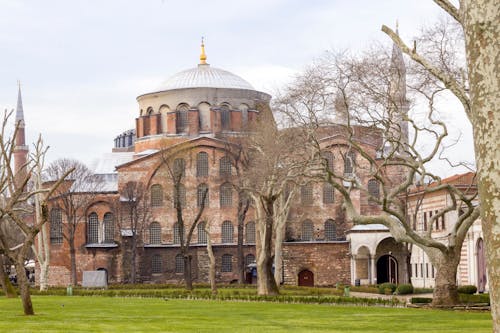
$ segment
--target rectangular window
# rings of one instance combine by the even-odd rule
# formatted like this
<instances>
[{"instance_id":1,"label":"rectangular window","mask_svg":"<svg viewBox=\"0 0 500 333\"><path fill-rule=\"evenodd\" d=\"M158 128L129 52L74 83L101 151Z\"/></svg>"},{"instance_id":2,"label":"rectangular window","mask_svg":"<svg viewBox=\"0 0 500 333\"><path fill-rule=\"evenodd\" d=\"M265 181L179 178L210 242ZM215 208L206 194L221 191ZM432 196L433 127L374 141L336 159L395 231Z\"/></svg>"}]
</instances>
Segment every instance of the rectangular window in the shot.
<instances>
[{"instance_id":1,"label":"rectangular window","mask_svg":"<svg viewBox=\"0 0 500 333\"><path fill-rule=\"evenodd\" d=\"M430 264L426 263L426 278L429 278L429 265Z\"/></svg>"},{"instance_id":2,"label":"rectangular window","mask_svg":"<svg viewBox=\"0 0 500 333\"><path fill-rule=\"evenodd\" d=\"M424 276L423 270L424 271L423 267L423 263L421 263L420 266L420 277L423 278Z\"/></svg>"},{"instance_id":3,"label":"rectangular window","mask_svg":"<svg viewBox=\"0 0 500 333\"><path fill-rule=\"evenodd\" d=\"M441 226L442 230L445 230L446 229L445 218L445 214L443 214L441 220Z\"/></svg>"},{"instance_id":4,"label":"rectangular window","mask_svg":"<svg viewBox=\"0 0 500 333\"><path fill-rule=\"evenodd\" d=\"M426 231L427 231L427 212L424 212L423 215L423 230Z\"/></svg>"}]
</instances>

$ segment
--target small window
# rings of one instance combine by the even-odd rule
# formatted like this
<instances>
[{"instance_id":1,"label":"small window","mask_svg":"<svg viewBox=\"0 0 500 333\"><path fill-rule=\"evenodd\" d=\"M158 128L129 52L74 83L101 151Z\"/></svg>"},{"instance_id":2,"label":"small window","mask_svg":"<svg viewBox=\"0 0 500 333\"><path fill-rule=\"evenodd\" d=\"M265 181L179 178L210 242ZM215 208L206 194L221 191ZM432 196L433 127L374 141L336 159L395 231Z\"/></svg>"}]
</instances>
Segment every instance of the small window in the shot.
<instances>
[{"instance_id":1,"label":"small window","mask_svg":"<svg viewBox=\"0 0 500 333\"><path fill-rule=\"evenodd\" d=\"M306 184L301 187L301 201L302 205L312 205L313 201L313 185L311 184Z\"/></svg>"},{"instance_id":2,"label":"small window","mask_svg":"<svg viewBox=\"0 0 500 333\"><path fill-rule=\"evenodd\" d=\"M255 242L256 235L255 222L251 221L246 224L245 236L245 240L247 244L254 244Z\"/></svg>"},{"instance_id":3,"label":"small window","mask_svg":"<svg viewBox=\"0 0 500 333\"><path fill-rule=\"evenodd\" d=\"M173 165L173 169L174 181L176 182L180 180L181 178L185 176L185 160L182 158L178 158L174 160Z\"/></svg>"},{"instance_id":4,"label":"small window","mask_svg":"<svg viewBox=\"0 0 500 333\"><path fill-rule=\"evenodd\" d=\"M114 221L113 214L111 213L106 213L104 216L103 220L104 232L104 242L107 243L114 243Z\"/></svg>"},{"instance_id":5,"label":"small window","mask_svg":"<svg viewBox=\"0 0 500 333\"><path fill-rule=\"evenodd\" d=\"M232 185L229 183L225 183L220 186L220 207L231 207L232 205Z\"/></svg>"},{"instance_id":6,"label":"small window","mask_svg":"<svg viewBox=\"0 0 500 333\"><path fill-rule=\"evenodd\" d=\"M151 206L154 207L158 207L163 205L163 191L162 186L158 184L153 184L155 185L152 185L150 190L151 194Z\"/></svg>"},{"instance_id":7,"label":"small window","mask_svg":"<svg viewBox=\"0 0 500 333\"><path fill-rule=\"evenodd\" d=\"M221 272L232 272L232 255L230 254L224 254L222 257L222 261Z\"/></svg>"},{"instance_id":8,"label":"small window","mask_svg":"<svg viewBox=\"0 0 500 333\"><path fill-rule=\"evenodd\" d=\"M161 227L159 223L157 222L153 222L150 224L149 231L149 243L152 244L161 244Z\"/></svg>"},{"instance_id":9,"label":"small window","mask_svg":"<svg viewBox=\"0 0 500 333\"><path fill-rule=\"evenodd\" d=\"M302 224L302 240L305 241L313 241L314 233L314 229L313 222L310 220L305 220Z\"/></svg>"},{"instance_id":10,"label":"small window","mask_svg":"<svg viewBox=\"0 0 500 333\"><path fill-rule=\"evenodd\" d=\"M173 192L173 198L174 208L178 207L177 206L177 202L179 202L181 208L186 207L186 190L184 185L183 184L179 184L178 186L178 190L176 192L176 189L174 185Z\"/></svg>"},{"instance_id":11,"label":"small window","mask_svg":"<svg viewBox=\"0 0 500 333\"><path fill-rule=\"evenodd\" d=\"M220 177L230 177L232 173L232 168L231 159L227 156L223 156L219 161L219 173Z\"/></svg>"},{"instance_id":12,"label":"small window","mask_svg":"<svg viewBox=\"0 0 500 333\"><path fill-rule=\"evenodd\" d=\"M249 265L255 262L255 256L253 254L249 254L245 256L245 266L248 267L248 265Z\"/></svg>"},{"instance_id":13,"label":"small window","mask_svg":"<svg viewBox=\"0 0 500 333\"><path fill-rule=\"evenodd\" d=\"M325 165L330 172L333 172L334 168L334 157L333 153L329 151L324 151L326 152L322 152L322 156L324 160L325 164Z\"/></svg>"},{"instance_id":14,"label":"small window","mask_svg":"<svg viewBox=\"0 0 500 333\"><path fill-rule=\"evenodd\" d=\"M197 206L200 207L201 207L203 202L205 208L209 206L209 190L207 185L203 183L203 184L198 185L197 192Z\"/></svg>"},{"instance_id":15,"label":"small window","mask_svg":"<svg viewBox=\"0 0 500 333\"><path fill-rule=\"evenodd\" d=\"M326 204L330 204L334 203L334 188L332 184L326 182L324 183L323 184L323 203Z\"/></svg>"},{"instance_id":16,"label":"small window","mask_svg":"<svg viewBox=\"0 0 500 333\"><path fill-rule=\"evenodd\" d=\"M224 104L220 106L221 118L221 126L222 130L226 131L231 129L230 114L229 106L225 104Z\"/></svg>"},{"instance_id":17,"label":"small window","mask_svg":"<svg viewBox=\"0 0 500 333\"><path fill-rule=\"evenodd\" d=\"M177 254L175 258L175 273L184 273L184 257L181 255L183 254Z\"/></svg>"},{"instance_id":18,"label":"small window","mask_svg":"<svg viewBox=\"0 0 500 333\"><path fill-rule=\"evenodd\" d=\"M206 244L207 242L207 233L205 230L206 223L203 221L201 222L199 222L197 227L198 235L198 244Z\"/></svg>"},{"instance_id":19,"label":"small window","mask_svg":"<svg viewBox=\"0 0 500 333\"><path fill-rule=\"evenodd\" d=\"M189 106L186 104L182 104L177 107L176 114L176 133L179 133L178 134L187 132L188 128L188 118Z\"/></svg>"},{"instance_id":20,"label":"small window","mask_svg":"<svg viewBox=\"0 0 500 333\"><path fill-rule=\"evenodd\" d=\"M355 162L355 153L352 151L348 151L350 152L347 152L344 158L344 176L349 178L353 177Z\"/></svg>"},{"instance_id":21,"label":"small window","mask_svg":"<svg viewBox=\"0 0 500 333\"><path fill-rule=\"evenodd\" d=\"M380 185L379 181L375 179L372 179L368 181L368 192L370 197L369 199L371 200L368 201L379 200L380 198Z\"/></svg>"},{"instance_id":22,"label":"small window","mask_svg":"<svg viewBox=\"0 0 500 333\"><path fill-rule=\"evenodd\" d=\"M62 219L62 213L61 209L57 208L52 208L50 214L50 240L51 244L62 244L63 242Z\"/></svg>"},{"instance_id":23,"label":"small window","mask_svg":"<svg viewBox=\"0 0 500 333\"><path fill-rule=\"evenodd\" d=\"M233 243L234 229L233 224L229 221L224 221L221 228L222 242L223 243Z\"/></svg>"},{"instance_id":24,"label":"small window","mask_svg":"<svg viewBox=\"0 0 500 333\"><path fill-rule=\"evenodd\" d=\"M334 241L337 239L335 222L333 220L329 219L327 220L326 220L324 225L325 235L325 240L328 241Z\"/></svg>"},{"instance_id":25,"label":"small window","mask_svg":"<svg viewBox=\"0 0 500 333\"><path fill-rule=\"evenodd\" d=\"M173 243L176 244L180 244L181 242L181 231L182 231L180 227L179 223L176 222L173 226Z\"/></svg>"},{"instance_id":26,"label":"small window","mask_svg":"<svg viewBox=\"0 0 500 333\"><path fill-rule=\"evenodd\" d=\"M158 254L156 254L152 256L151 266L151 270L153 274L163 273L162 272L162 260L160 255Z\"/></svg>"},{"instance_id":27,"label":"small window","mask_svg":"<svg viewBox=\"0 0 500 333\"><path fill-rule=\"evenodd\" d=\"M96 213L91 213L88 218L87 237L87 242L91 244L98 243L99 241L99 226L98 217Z\"/></svg>"},{"instance_id":28,"label":"small window","mask_svg":"<svg viewBox=\"0 0 500 333\"><path fill-rule=\"evenodd\" d=\"M197 154L197 162L196 166L197 173L197 177L207 177L209 172L209 167L208 154L205 152L201 152Z\"/></svg>"}]
</instances>

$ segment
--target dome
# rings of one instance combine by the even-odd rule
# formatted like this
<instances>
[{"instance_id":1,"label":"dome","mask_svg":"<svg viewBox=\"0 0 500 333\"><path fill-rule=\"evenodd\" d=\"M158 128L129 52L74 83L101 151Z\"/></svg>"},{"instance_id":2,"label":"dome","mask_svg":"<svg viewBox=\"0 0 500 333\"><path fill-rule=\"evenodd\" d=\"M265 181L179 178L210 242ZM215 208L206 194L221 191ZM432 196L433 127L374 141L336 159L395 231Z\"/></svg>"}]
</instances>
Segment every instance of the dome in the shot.
<instances>
[{"instance_id":1,"label":"dome","mask_svg":"<svg viewBox=\"0 0 500 333\"><path fill-rule=\"evenodd\" d=\"M160 91L188 88L223 88L238 89L255 90L252 85L240 77L228 71L212 67L208 64L199 64L197 67L182 71L172 76L164 82L159 88Z\"/></svg>"}]
</instances>

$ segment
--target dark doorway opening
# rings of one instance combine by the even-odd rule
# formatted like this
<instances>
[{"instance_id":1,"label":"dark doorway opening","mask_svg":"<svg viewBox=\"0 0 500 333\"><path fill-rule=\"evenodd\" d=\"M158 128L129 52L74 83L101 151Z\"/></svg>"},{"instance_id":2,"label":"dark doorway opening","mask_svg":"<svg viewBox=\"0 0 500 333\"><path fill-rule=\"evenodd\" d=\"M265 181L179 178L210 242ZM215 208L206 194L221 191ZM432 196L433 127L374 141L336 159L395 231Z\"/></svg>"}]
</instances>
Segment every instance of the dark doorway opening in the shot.
<instances>
[{"instance_id":1,"label":"dark doorway opening","mask_svg":"<svg viewBox=\"0 0 500 333\"><path fill-rule=\"evenodd\" d=\"M378 259L377 264L377 284L388 282L393 283L398 283L398 263L396 259L391 255L383 255Z\"/></svg>"},{"instance_id":2,"label":"dark doorway opening","mask_svg":"<svg viewBox=\"0 0 500 333\"><path fill-rule=\"evenodd\" d=\"M300 286L304 286L313 287L314 285L314 275L311 271L307 270L302 270L298 275L298 285Z\"/></svg>"}]
</instances>

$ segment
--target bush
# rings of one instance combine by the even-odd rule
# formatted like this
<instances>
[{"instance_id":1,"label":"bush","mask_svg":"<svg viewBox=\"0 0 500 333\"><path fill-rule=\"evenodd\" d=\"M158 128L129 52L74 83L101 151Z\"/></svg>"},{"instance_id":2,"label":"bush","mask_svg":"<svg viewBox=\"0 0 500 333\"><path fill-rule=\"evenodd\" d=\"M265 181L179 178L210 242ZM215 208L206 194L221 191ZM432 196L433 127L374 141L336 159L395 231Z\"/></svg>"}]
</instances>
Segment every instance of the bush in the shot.
<instances>
[{"instance_id":1,"label":"bush","mask_svg":"<svg viewBox=\"0 0 500 333\"><path fill-rule=\"evenodd\" d=\"M463 303L468 304L481 303L490 304L490 299L489 294L459 294L460 301Z\"/></svg>"},{"instance_id":2,"label":"bush","mask_svg":"<svg viewBox=\"0 0 500 333\"><path fill-rule=\"evenodd\" d=\"M467 294L471 295L476 293L477 291L477 287L473 285L465 285L458 287L458 293L463 294Z\"/></svg>"},{"instance_id":3,"label":"bush","mask_svg":"<svg viewBox=\"0 0 500 333\"><path fill-rule=\"evenodd\" d=\"M414 290L413 286L410 284L401 284L397 286L396 292L399 296L400 295L412 294Z\"/></svg>"},{"instance_id":4,"label":"bush","mask_svg":"<svg viewBox=\"0 0 500 333\"><path fill-rule=\"evenodd\" d=\"M412 293L417 294L433 293L433 288L414 288L414 292Z\"/></svg>"},{"instance_id":5,"label":"bush","mask_svg":"<svg viewBox=\"0 0 500 333\"><path fill-rule=\"evenodd\" d=\"M410 301L411 304L428 304L432 302L432 298L418 297L412 297Z\"/></svg>"},{"instance_id":6,"label":"bush","mask_svg":"<svg viewBox=\"0 0 500 333\"><path fill-rule=\"evenodd\" d=\"M378 288L374 286L352 286L351 289L351 291L355 292L372 293L376 294L379 293Z\"/></svg>"},{"instance_id":7,"label":"bush","mask_svg":"<svg viewBox=\"0 0 500 333\"><path fill-rule=\"evenodd\" d=\"M380 294L387 294L386 291L386 289L388 289L390 290L390 294L394 293L397 287L397 285L393 283L383 283L379 285L378 286L378 290Z\"/></svg>"}]
</instances>

